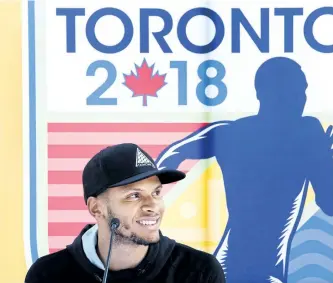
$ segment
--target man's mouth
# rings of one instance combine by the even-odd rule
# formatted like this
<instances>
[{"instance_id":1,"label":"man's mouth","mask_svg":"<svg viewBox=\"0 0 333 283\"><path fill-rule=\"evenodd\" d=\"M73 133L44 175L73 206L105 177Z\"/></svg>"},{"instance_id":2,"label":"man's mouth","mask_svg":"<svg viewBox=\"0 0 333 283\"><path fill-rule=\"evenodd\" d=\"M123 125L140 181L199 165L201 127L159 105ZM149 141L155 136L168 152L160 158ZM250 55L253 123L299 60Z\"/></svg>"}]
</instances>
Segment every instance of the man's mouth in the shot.
<instances>
[{"instance_id":1,"label":"man's mouth","mask_svg":"<svg viewBox=\"0 0 333 283\"><path fill-rule=\"evenodd\" d=\"M156 225L158 223L159 219L159 218L155 219L148 219L136 221L139 224L146 227L152 227Z\"/></svg>"}]
</instances>

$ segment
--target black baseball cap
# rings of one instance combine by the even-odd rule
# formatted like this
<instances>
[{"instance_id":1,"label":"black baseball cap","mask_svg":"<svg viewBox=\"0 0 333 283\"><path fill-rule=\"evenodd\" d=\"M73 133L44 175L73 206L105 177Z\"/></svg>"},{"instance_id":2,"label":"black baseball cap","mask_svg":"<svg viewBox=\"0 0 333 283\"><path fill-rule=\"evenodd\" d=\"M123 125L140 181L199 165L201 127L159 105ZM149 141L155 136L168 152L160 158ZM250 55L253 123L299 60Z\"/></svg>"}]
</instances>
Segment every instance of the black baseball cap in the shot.
<instances>
[{"instance_id":1,"label":"black baseball cap","mask_svg":"<svg viewBox=\"0 0 333 283\"><path fill-rule=\"evenodd\" d=\"M166 184L178 181L184 179L186 175L181 171L170 169L158 169L153 159L150 155L137 145L132 143L123 143L117 145L106 147L90 159L83 170L82 178L85 203L87 203L87 199L91 196L95 197L102 193L108 189L114 187L122 186L139 181L152 176L157 176L162 184Z\"/></svg>"}]
</instances>

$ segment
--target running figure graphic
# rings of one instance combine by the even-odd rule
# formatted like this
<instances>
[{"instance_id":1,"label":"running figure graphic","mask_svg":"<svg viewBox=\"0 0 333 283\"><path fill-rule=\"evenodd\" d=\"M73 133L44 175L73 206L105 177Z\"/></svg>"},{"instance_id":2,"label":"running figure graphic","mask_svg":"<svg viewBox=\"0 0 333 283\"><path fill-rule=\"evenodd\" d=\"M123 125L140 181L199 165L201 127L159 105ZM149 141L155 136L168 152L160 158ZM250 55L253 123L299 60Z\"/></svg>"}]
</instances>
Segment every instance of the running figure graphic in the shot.
<instances>
[{"instance_id":1,"label":"running figure graphic","mask_svg":"<svg viewBox=\"0 0 333 283\"><path fill-rule=\"evenodd\" d=\"M306 99L307 80L299 64L289 58L275 57L264 62L257 71L255 78L255 87L260 106L257 115L242 118L235 121L220 121L209 124L181 140L175 142L166 148L157 159L158 168L176 168L186 159L206 159L215 157L223 175L229 218L225 231L214 254L225 271L228 283L240 283L287 282L289 253L292 240L300 220L303 210L308 188L310 181L314 190L316 203L324 213L333 217L333 171L332 144L333 140L332 125L325 131L317 118L303 115Z\"/></svg>"}]
</instances>

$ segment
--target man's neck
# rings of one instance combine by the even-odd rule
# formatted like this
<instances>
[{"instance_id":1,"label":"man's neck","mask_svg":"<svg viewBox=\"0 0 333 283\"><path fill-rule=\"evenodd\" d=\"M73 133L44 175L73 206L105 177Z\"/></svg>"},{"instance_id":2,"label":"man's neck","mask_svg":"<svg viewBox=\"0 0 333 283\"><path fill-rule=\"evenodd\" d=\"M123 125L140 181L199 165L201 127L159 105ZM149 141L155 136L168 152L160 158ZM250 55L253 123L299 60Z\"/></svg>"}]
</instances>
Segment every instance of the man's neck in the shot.
<instances>
[{"instance_id":1,"label":"man's neck","mask_svg":"<svg viewBox=\"0 0 333 283\"><path fill-rule=\"evenodd\" d=\"M113 241L109 268L114 271L132 268L134 268L143 260L146 255L148 250L148 246L139 245L131 244L120 243ZM100 258L104 266L107 259L107 255L109 248L110 238L98 235L98 248L97 252Z\"/></svg>"}]
</instances>

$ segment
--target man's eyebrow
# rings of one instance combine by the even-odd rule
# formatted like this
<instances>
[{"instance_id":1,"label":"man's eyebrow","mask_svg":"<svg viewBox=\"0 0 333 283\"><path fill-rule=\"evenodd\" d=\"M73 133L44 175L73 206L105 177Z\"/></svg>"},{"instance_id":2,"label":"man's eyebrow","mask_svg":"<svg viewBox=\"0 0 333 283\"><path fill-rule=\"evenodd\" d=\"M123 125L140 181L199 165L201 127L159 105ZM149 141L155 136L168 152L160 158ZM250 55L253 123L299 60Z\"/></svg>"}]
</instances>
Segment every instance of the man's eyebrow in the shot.
<instances>
[{"instance_id":1,"label":"man's eyebrow","mask_svg":"<svg viewBox=\"0 0 333 283\"><path fill-rule=\"evenodd\" d=\"M154 190L158 189L163 187L162 183L161 185L160 183Z\"/></svg>"},{"instance_id":2,"label":"man's eyebrow","mask_svg":"<svg viewBox=\"0 0 333 283\"><path fill-rule=\"evenodd\" d=\"M121 189L122 192L131 191L143 191L142 189L134 187L126 187L126 186L122 188ZM160 188L162 188L162 184L160 184L155 188L153 189L156 190Z\"/></svg>"},{"instance_id":3,"label":"man's eyebrow","mask_svg":"<svg viewBox=\"0 0 333 283\"><path fill-rule=\"evenodd\" d=\"M120 190L123 192L130 191L142 191L142 189L133 187L124 187Z\"/></svg>"}]
</instances>

